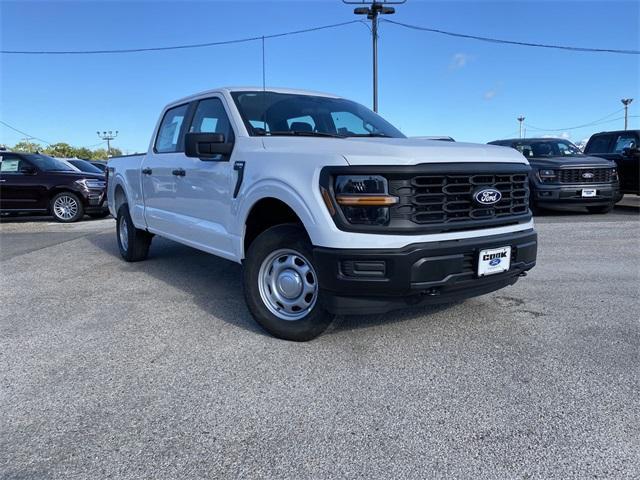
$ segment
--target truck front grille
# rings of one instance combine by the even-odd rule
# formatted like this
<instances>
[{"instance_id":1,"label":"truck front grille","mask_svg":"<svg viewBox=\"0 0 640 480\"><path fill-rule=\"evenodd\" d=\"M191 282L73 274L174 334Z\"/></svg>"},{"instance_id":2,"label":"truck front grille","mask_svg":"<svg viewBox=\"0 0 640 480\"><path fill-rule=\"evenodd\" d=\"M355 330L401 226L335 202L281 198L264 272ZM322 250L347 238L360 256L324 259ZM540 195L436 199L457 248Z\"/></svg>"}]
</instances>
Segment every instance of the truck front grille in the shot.
<instances>
[{"instance_id":1,"label":"truck front grille","mask_svg":"<svg viewBox=\"0 0 640 480\"><path fill-rule=\"evenodd\" d=\"M612 182L613 174L613 168L565 168L558 170L558 179L559 183L575 184L590 183L608 183Z\"/></svg>"},{"instance_id":2,"label":"truck front grille","mask_svg":"<svg viewBox=\"0 0 640 480\"><path fill-rule=\"evenodd\" d=\"M391 209L391 218L399 220L408 220L414 224L428 226L442 226L441 231L477 228L476 223L486 221L492 224L507 224L513 221L517 222L523 215L528 215L528 206L529 196L528 177L526 173L481 173L470 174L449 174L419 175L403 180L391 180L389 186L391 194L399 197L399 203ZM474 192L485 187L490 187L499 191L502 196L498 203L490 206L480 205L474 201Z\"/></svg>"}]
</instances>

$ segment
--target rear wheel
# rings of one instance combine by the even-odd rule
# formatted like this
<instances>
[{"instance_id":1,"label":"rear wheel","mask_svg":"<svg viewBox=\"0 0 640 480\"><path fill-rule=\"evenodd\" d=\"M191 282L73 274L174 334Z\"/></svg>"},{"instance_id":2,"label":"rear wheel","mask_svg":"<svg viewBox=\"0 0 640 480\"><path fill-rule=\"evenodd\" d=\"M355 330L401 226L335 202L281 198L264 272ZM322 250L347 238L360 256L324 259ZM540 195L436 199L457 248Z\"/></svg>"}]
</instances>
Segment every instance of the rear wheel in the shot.
<instances>
[{"instance_id":1,"label":"rear wheel","mask_svg":"<svg viewBox=\"0 0 640 480\"><path fill-rule=\"evenodd\" d=\"M610 205L598 206L590 206L586 207L589 213L596 214L605 214L609 212L613 209L613 205L611 203Z\"/></svg>"},{"instance_id":2,"label":"rear wheel","mask_svg":"<svg viewBox=\"0 0 640 480\"><path fill-rule=\"evenodd\" d=\"M82 203L76 194L69 192L62 192L57 194L51 199L50 206L50 210L52 215L57 222L67 223L76 222L82 218L84 214L84 209Z\"/></svg>"},{"instance_id":3,"label":"rear wheel","mask_svg":"<svg viewBox=\"0 0 640 480\"><path fill-rule=\"evenodd\" d=\"M132 221L129 211L128 204L124 203L118 210L116 230L117 228L117 237L120 253L123 259L129 262L134 262L146 259L152 238L152 235L145 231L135 227Z\"/></svg>"},{"instance_id":4,"label":"rear wheel","mask_svg":"<svg viewBox=\"0 0 640 480\"><path fill-rule=\"evenodd\" d=\"M304 230L298 226L288 224L271 227L257 237L251 244L244 263L243 278L245 299L252 316L266 331L279 338L295 341L308 341L320 335L331 323L334 317L321 306L321 294L312 256L311 244Z\"/></svg>"}]
</instances>

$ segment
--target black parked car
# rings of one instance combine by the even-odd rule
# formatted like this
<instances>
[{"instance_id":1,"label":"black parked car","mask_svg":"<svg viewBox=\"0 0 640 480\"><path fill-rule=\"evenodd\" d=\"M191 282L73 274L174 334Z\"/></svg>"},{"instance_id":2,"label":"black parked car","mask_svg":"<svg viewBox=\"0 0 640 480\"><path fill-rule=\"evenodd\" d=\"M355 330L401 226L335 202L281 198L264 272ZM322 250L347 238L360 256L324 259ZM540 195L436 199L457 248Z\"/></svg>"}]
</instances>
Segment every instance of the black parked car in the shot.
<instances>
[{"instance_id":1,"label":"black parked car","mask_svg":"<svg viewBox=\"0 0 640 480\"><path fill-rule=\"evenodd\" d=\"M623 194L628 193L640 195L640 130L617 131L595 133L589 140L585 148L585 153L591 155L608 159L616 162L620 178L620 189Z\"/></svg>"},{"instance_id":2,"label":"black parked car","mask_svg":"<svg viewBox=\"0 0 640 480\"><path fill-rule=\"evenodd\" d=\"M74 158L75 159L66 159L66 161L83 172L91 173L104 174L104 169L101 169L92 162L86 160Z\"/></svg>"},{"instance_id":3,"label":"black parked car","mask_svg":"<svg viewBox=\"0 0 640 480\"><path fill-rule=\"evenodd\" d=\"M530 204L532 211L541 208L565 205L584 207L591 213L605 213L611 210L614 204L620 197L616 164L609 160L583 155L575 145L565 139L549 138L531 138L529 139L517 139L499 140L488 143L495 145L509 146L518 150L527 158L532 168L529 175L530 185Z\"/></svg>"},{"instance_id":4,"label":"black parked car","mask_svg":"<svg viewBox=\"0 0 640 480\"><path fill-rule=\"evenodd\" d=\"M40 154L19 153L0 151L0 212L4 214L26 212L51 214L58 222L73 222L81 219L85 213L94 218L102 218L109 214L106 201L106 183L104 174L77 171L62 161Z\"/></svg>"},{"instance_id":5,"label":"black parked car","mask_svg":"<svg viewBox=\"0 0 640 480\"><path fill-rule=\"evenodd\" d=\"M107 169L107 162L103 161L86 160L90 163L90 164L99 169L101 172L105 173Z\"/></svg>"}]
</instances>

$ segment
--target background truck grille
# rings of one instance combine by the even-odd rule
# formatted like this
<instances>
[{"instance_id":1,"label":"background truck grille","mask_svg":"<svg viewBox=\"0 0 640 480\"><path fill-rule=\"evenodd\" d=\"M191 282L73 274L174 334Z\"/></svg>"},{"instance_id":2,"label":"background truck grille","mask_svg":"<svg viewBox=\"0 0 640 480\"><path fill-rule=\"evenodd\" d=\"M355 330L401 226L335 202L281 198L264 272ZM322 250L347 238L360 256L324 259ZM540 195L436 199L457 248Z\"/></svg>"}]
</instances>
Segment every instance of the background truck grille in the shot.
<instances>
[{"instance_id":1,"label":"background truck grille","mask_svg":"<svg viewBox=\"0 0 640 480\"><path fill-rule=\"evenodd\" d=\"M493 220L500 224L508 224L512 220L518 222L517 216L528 215L529 190L527 173L508 174L478 173L473 175L463 174L418 175L405 180L390 180L390 193L399 197L399 203L391 209L392 219L404 219L419 225L443 225L442 231L463 229L467 226L472 229L474 221ZM474 192L484 187L492 187L500 191L502 198L498 203L492 206L477 205L473 200Z\"/></svg>"},{"instance_id":2,"label":"background truck grille","mask_svg":"<svg viewBox=\"0 0 640 480\"><path fill-rule=\"evenodd\" d=\"M572 168L570 169L560 169L558 175L558 181L561 183L610 183L612 180L612 168Z\"/></svg>"}]
</instances>

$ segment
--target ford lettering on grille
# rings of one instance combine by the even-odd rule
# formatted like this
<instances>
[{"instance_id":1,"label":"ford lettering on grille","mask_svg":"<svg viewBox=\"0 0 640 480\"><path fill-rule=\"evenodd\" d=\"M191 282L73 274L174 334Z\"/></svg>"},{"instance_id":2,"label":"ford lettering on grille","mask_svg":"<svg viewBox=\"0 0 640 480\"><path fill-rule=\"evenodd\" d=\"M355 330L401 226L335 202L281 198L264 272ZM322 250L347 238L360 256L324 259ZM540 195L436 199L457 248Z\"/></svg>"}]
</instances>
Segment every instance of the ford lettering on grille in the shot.
<instances>
[{"instance_id":1,"label":"ford lettering on grille","mask_svg":"<svg viewBox=\"0 0 640 480\"><path fill-rule=\"evenodd\" d=\"M480 190L475 193L474 198L477 203L481 205L489 206L497 204L502 198L502 194L497 189L491 188L485 188Z\"/></svg>"},{"instance_id":2,"label":"ford lettering on grille","mask_svg":"<svg viewBox=\"0 0 640 480\"><path fill-rule=\"evenodd\" d=\"M590 172L586 172L582 174L582 178L586 179L590 179L594 178L594 173Z\"/></svg>"}]
</instances>

